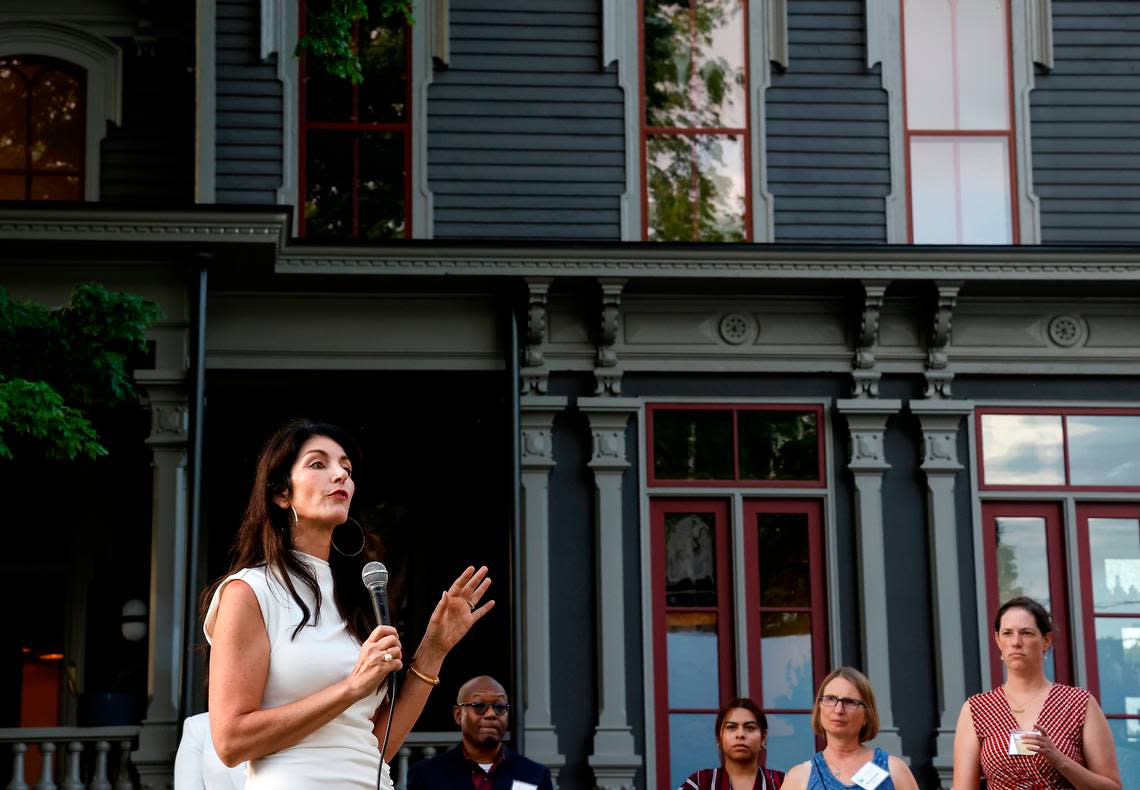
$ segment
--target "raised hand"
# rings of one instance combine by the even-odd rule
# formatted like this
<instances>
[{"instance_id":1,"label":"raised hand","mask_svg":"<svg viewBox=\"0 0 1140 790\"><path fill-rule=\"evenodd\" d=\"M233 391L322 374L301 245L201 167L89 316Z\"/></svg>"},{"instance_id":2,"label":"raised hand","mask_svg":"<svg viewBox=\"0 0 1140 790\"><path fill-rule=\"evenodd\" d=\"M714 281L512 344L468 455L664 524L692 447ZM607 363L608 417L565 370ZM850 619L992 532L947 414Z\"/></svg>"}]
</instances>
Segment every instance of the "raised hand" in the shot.
<instances>
[{"instance_id":1,"label":"raised hand","mask_svg":"<svg viewBox=\"0 0 1140 790\"><path fill-rule=\"evenodd\" d=\"M481 601L491 583L486 565L477 570L469 565L442 595L429 620L420 650L428 649L436 652L441 657L451 650L466 634L474 624L494 608L495 600Z\"/></svg>"}]
</instances>

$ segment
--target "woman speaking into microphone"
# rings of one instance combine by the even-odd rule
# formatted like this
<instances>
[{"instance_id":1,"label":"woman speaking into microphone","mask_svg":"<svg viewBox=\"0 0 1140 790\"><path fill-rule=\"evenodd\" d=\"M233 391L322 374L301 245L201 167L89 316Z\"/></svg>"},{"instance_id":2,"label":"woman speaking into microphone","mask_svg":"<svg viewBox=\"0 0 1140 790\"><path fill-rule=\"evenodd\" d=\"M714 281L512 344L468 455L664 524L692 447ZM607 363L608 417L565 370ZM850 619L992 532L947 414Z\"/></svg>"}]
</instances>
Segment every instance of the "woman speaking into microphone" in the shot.
<instances>
[{"instance_id":1,"label":"woman speaking into microphone","mask_svg":"<svg viewBox=\"0 0 1140 790\"><path fill-rule=\"evenodd\" d=\"M298 419L283 426L265 443L257 461L253 488L235 543L231 570L208 590L204 629L211 646L209 700L211 734L220 759L229 766L249 760L245 788L249 790L311 790L330 787L364 790L375 787L393 788L386 760L398 750L420 714L448 652L495 603L481 601L490 584L486 567L466 569L439 599L418 649L408 658L393 626L375 626L369 594L361 580L361 569L369 559L363 528L348 518L355 488L352 472L359 453L354 441L337 426ZM381 690L406 665L408 676L393 704ZM385 756L378 749L391 713L391 729Z\"/></svg>"}]
</instances>

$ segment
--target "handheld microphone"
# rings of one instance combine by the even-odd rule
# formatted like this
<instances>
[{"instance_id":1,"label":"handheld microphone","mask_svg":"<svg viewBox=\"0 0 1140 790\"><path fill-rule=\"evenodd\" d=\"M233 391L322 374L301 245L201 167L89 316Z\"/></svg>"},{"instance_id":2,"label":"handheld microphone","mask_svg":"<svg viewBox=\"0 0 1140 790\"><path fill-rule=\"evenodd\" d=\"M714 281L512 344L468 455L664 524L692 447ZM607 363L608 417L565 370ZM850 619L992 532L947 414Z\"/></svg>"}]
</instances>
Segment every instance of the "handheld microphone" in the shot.
<instances>
[{"instance_id":1,"label":"handheld microphone","mask_svg":"<svg viewBox=\"0 0 1140 790\"><path fill-rule=\"evenodd\" d=\"M362 580L369 593L375 617L378 625L390 625L391 621L388 603L387 588L389 576L387 569L382 563L374 561L366 564L362 570Z\"/></svg>"}]
</instances>

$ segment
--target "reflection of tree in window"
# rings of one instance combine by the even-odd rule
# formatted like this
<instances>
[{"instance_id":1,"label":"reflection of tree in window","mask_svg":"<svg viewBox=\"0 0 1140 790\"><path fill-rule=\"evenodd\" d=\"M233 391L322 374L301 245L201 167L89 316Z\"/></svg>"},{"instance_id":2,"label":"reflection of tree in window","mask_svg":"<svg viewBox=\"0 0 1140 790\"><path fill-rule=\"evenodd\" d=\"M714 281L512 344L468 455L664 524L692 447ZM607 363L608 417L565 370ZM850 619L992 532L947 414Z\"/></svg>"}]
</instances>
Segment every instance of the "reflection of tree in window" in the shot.
<instances>
[{"instance_id":1,"label":"reflection of tree in window","mask_svg":"<svg viewBox=\"0 0 1140 790\"><path fill-rule=\"evenodd\" d=\"M0 200L82 200L86 118L84 101L85 70L73 64L47 57L16 55L0 57Z\"/></svg>"},{"instance_id":2,"label":"reflection of tree in window","mask_svg":"<svg viewBox=\"0 0 1140 790\"><path fill-rule=\"evenodd\" d=\"M815 413L741 411L739 415L741 478L755 480L819 480L819 459L816 417Z\"/></svg>"},{"instance_id":3,"label":"reflection of tree in window","mask_svg":"<svg viewBox=\"0 0 1140 790\"><path fill-rule=\"evenodd\" d=\"M666 585L668 606L716 606L715 551L713 526L713 513L669 514L665 520L666 568Z\"/></svg>"}]
</instances>

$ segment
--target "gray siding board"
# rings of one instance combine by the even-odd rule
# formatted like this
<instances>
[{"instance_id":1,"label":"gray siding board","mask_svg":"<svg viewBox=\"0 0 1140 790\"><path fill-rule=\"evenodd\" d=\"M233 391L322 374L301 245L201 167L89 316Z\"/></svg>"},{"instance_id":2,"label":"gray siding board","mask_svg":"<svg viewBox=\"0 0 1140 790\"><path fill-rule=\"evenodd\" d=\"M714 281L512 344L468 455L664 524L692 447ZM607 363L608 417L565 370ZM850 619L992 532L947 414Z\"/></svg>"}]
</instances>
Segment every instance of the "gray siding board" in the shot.
<instances>
[{"instance_id":1,"label":"gray siding board","mask_svg":"<svg viewBox=\"0 0 1140 790\"><path fill-rule=\"evenodd\" d=\"M215 157L216 161L215 197L218 202L248 204L274 204L277 199L276 190L281 185L283 154L282 106L282 85L277 79L275 64L262 62L259 56L259 11L257 0L217 0L216 107Z\"/></svg>"},{"instance_id":2,"label":"gray siding board","mask_svg":"<svg viewBox=\"0 0 1140 790\"><path fill-rule=\"evenodd\" d=\"M428 99L428 177L434 197L434 235L438 237L620 239L619 199L625 185L623 99L614 71L600 69L601 30L598 4L592 0L452 0L450 10L451 60L448 69L435 72Z\"/></svg>"}]
</instances>

